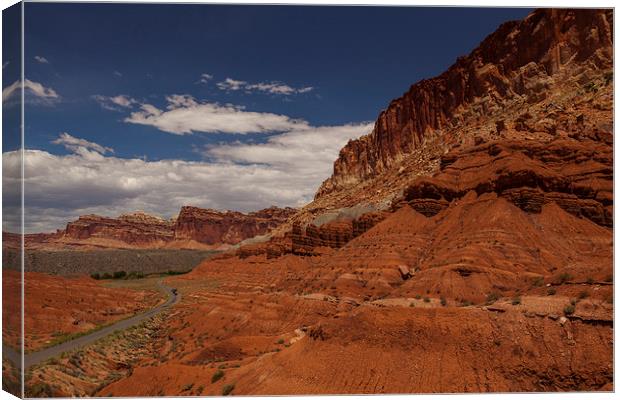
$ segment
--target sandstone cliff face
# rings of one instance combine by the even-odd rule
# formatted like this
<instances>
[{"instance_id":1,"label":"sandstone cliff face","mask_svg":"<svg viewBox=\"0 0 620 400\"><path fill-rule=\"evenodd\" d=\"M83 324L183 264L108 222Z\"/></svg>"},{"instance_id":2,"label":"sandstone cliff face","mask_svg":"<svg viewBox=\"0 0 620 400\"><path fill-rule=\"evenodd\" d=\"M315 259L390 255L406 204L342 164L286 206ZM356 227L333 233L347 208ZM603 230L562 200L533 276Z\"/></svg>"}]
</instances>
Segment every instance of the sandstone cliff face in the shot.
<instances>
[{"instance_id":1,"label":"sandstone cliff face","mask_svg":"<svg viewBox=\"0 0 620 400\"><path fill-rule=\"evenodd\" d=\"M417 82L401 97L395 100L379 115L372 133L350 142L343 148L334 164L334 174L323 183L316 195L317 200L330 193L344 190L385 173L395 165L401 165L404 158L438 138L445 146L427 150L439 152L445 148L462 142L460 127L485 124L485 128L501 131L517 119L517 115L511 116L509 108L513 105L523 109L552 97L551 92L573 78L580 84L588 84L597 71L611 70L612 62L612 10L592 10L546 9L535 11L522 21L505 23L489 36L468 56L459 58L447 71L437 77Z\"/></svg>"},{"instance_id":2,"label":"sandstone cliff face","mask_svg":"<svg viewBox=\"0 0 620 400\"><path fill-rule=\"evenodd\" d=\"M174 226L174 239L189 239L208 244L224 243L229 244L234 244L255 236L264 234L286 221L286 219L297 210L290 208L281 209L273 207L246 214L232 211L221 212L214 210L185 206L181 210Z\"/></svg>"},{"instance_id":3,"label":"sandstone cliff face","mask_svg":"<svg viewBox=\"0 0 620 400\"><path fill-rule=\"evenodd\" d=\"M139 211L112 218L95 215L80 216L77 221L69 222L64 230L60 230L54 234L40 234L26 235L26 248L51 248L74 247L83 249L100 248L215 248L234 244L255 236L269 233L274 228L285 221L295 210L291 208L282 209L274 207L246 214L232 211L223 212L187 206L182 208L177 218L168 220ZM5 245L15 247L19 244L17 235L6 234Z\"/></svg>"},{"instance_id":4,"label":"sandstone cliff face","mask_svg":"<svg viewBox=\"0 0 620 400\"><path fill-rule=\"evenodd\" d=\"M116 218L108 218L95 215L90 215L82 216L76 221L68 223L64 232L63 237L65 239L81 240L93 238L97 238L118 241L139 246L146 246L171 241L173 238L173 227L172 222L140 212L132 214L126 214Z\"/></svg>"},{"instance_id":5,"label":"sandstone cliff face","mask_svg":"<svg viewBox=\"0 0 620 400\"><path fill-rule=\"evenodd\" d=\"M613 148L609 145L591 140L581 141L559 139L548 143L540 143L532 141L503 141L487 143L464 150L455 151L444 156L440 173L432 177L420 178L405 190L402 200L424 215L432 216L447 208L451 202L462 198L472 190L478 195L493 193L505 198L526 212L539 213L545 204L554 202L570 214L589 219L600 225L610 227L613 223Z\"/></svg>"}]
</instances>

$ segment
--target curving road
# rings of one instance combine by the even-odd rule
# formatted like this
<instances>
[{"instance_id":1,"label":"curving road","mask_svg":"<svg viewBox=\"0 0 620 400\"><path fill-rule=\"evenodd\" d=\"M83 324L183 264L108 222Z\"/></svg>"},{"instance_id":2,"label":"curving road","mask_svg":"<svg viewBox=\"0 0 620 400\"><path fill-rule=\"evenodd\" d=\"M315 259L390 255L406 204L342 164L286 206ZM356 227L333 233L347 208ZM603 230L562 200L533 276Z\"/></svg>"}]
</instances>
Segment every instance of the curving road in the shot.
<instances>
[{"instance_id":1,"label":"curving road","mask_svg":"<svg viewBox=\"0 0 620 400\"><path fill-rule=\"evenodd\" d=\"M24 359L24 369L28 369L30 366L35 365L50 358L56 357L64 352L68 352L93 343L102 338L118 330L123 330L133 326L177 303L180 299L180 295L172 288L165 285L160 280L157 284L160 290L164 292L169 296L166 302L149 310L144 313L122 320L86 335L37 351L25 354ZM18 351L3 345L3 356L9 359L18 367L21 363L21 355Z\"/></svg>"}]
</instances>

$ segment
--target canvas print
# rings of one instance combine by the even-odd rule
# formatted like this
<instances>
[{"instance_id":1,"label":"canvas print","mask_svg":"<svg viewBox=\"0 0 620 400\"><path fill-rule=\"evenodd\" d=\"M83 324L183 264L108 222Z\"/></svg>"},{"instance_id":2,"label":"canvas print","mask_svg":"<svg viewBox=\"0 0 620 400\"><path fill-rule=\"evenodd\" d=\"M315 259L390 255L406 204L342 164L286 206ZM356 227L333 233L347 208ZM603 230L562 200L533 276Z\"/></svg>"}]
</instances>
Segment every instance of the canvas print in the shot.
<instances>
[{"instance_id":1,"label":"canvas print","mask_svg":"<svg viewBox=\"0 0 620 400\"><path fill-rule=\"evenodd\" d=\"M613 391L613 9L250 5L24 2L3 10L2 86L3 90L2 389L20 397L198 396Z\"/></svg>"}]
</instances>

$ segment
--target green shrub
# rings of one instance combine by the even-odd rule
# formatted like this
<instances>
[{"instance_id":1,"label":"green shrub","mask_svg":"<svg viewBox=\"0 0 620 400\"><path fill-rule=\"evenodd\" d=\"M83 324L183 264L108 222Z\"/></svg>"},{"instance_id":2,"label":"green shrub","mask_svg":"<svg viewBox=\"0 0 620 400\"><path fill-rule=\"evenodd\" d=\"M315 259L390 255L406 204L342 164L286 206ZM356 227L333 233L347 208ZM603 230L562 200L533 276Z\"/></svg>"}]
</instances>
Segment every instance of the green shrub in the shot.
<instances>
[{"instance_id":1,"label":"green shrub","mask_svg":"<svg viewBox=\"0 0 620 400\"><path fill-rule=\"evenodd\" d=\"M101 277L99 273L94 273L90 275L91 277L92 278L97 280L101 279Z\"/></svg>"},{"instance_id":2,"label":"green shrub","mask_svg":"<svg viewBox=\"0 0 620 400\"><path fill-rule=\"evenodd\" d=\"M575 306L573 304L569 304L563 310L565 315L570 315L574 313L575 311Z\"/></svg>"},{"instance_id":3,"label":"green shrub","mask_svg":"<svg viewBox=\"0 0 620 400\"><path fill-rule=\"evenodd\" d=\"M415 294L415 299L419 299L417 300L421 299L422 296L418 294L416 296Z\"/></svg>"},{"instance_id":4,"label":"green shrub","mask_svg":"<svg viewBox=\"0 0 620 400\"><path fill-rule=\"evenodd\" d=\"M102 279L112 279L112 275L111 274L106 272L106 274L105 272L102 276Z\"/></svg>"},{"instance_id":5,"label":"green shrub","mask_svg":"<svg viewBox=\"0 0 620 400\"><path fill-rule=\"evenodd\" d=\"M121 279L125 277L127 275L125 271L117 271L113 273L113 279Z\"/></svg>"},{"instance_id":6,"label":"green shrub","mask_svg":"<svg viewBox=\"0 0 620 400\"><path fill-rule=\"evenodd\" d=\"M223 378L225 374L223 370L222 369L218 369L213 375L211 379L211 382L214 383Z\"/></svg>"},{"instance_id":7,"label":"green shrub","mask_svg":"<svg viewBox=\"0 0 620 400\"><path fill-rule=\"evenodd\" d=\"M589 294L587 290L584 290L580 292L578 296L578 299L584 299L590 296L589 295Z\"/></svg>"},{"instance_id":8,"label":"green shrub","mask_svg":"<svg viewBox=\"0 0 620 400\"><path fill-rule=\"evenodd\" d=\"M191 384L187 384L183 386L182 391L188 391L192 389L194 385L193 383L189 383Z\"/></svg>"},{"instance_id":9,"label":"green shrub","mask_svg":"<svg viewBox=\"0 0 620 400\"><path fill-rule=\"evenodd\" d=\"M587 277L586 283L587 282L588 284L592 284L594 283L594 279L591 277Z\"/></svg>"},{"instance_id":10,"label":"green shrub","mask_svg":"<svg viewBox=\"0 0 620 400\"><path fill-rule=\"evenodd\" d=\"M277 344L284 344L285 340L282 338L280 338L277 342Z\"/></svg>"},{"instance_id":11,"label":"green shrub","mask_svg":"<svg viewBox=\"0 0 620 400\"><path fill-rule=\"evenodd\" d=\"M556 294L556 289L553 287L549 287L547 290L547 295L551 296Z\"/></svg>"},{"instance_id":12,"label":"green shrub","mask_svg":"<svg viewBox=\"0 0 620 400\"><path fill-rule=\"evenodd\" d=\"M562 284L568 281L573 279L573 277L570 273L564 272L558 276L558 283Z\"/></svg>"},{"instance_id":13,"label":"green shrub","mask_svg":"<svg viewBox=\"0 0 620 400\"><path fill-rule=\"evenodd\" d=\"M234 389L235 385L233 384L226 384L222 389L222 395L225 396L229 395Z\"/></svg>"},{"instance_id":14,"label":"green shrub","mask_svg":"<svg viewBox=\"0 0 620 400\"><path fill-rule=\"evenodd\" d=\"M440 300L440 302L442 306L446 306L447 305L447 301L445 297L441 297Z\"/></svg>"},{"instance_id":15,"label":"green shrub","mask_svg":"<svg viewBox=\"0 0 620 400\"><path fill-rule=\"evenodd\" d=\"M500 297L500 295L496 292L492 292L487 295L486 302L488 304L492 304L497 301Z\"/></svg>"},{"instance_id":16,"label":"green shrub","mask_svg":"<svg viewBox=\"0 0 620 400\"><path fill-rule=\"evenodd\" d=\"M542 276L538 276L540 277L537 277L533 280L532 285L536 287L540 287L543 286L544 282L544 278Z\"/></svg>"},{"instance_id":17,"label":"green shrub","mask_svg":"<svg viewBox=\"0 0 620 400\"><path fill-rule=\"evenodd\" d=\"M430 298L426 297L425 296L423 300L425 303L429 303L430 302Z\"/></svg>"}]
</instances>

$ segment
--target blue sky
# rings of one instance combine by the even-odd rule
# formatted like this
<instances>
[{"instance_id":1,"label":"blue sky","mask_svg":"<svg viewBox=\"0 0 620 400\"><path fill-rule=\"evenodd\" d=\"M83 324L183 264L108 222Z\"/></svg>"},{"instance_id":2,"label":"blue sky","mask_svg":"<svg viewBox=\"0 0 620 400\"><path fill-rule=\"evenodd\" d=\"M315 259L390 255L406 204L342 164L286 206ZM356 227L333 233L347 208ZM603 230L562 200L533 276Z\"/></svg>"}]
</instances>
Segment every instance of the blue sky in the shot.
<instances>
[{"instance_id":1,"label":"blue sky","mask_svg":"<svg viewBox=\"0 0 620 400\"><path fill-rule=\"evenodd\" d=\"M528 9L243 6L189 5L25 3L25 68L27 81L26 146L33 161L30 166L32 219L30 230L47 230L62 226L66 220L90 211L110 216L138 208L170 218L185 201L198 206L248 211L272 205L300 206L310 200L321 181L328 177L340 147L349 139L369 132L378 113L416 81L440 74L460 56L468 53L504 21L526 17ZM65 171L62 180L44 175L52 171ZM54 187L40 183L51 178L56 183ZM11 82L4 77L3 96Z\"/></svg>"}]
</instances>

